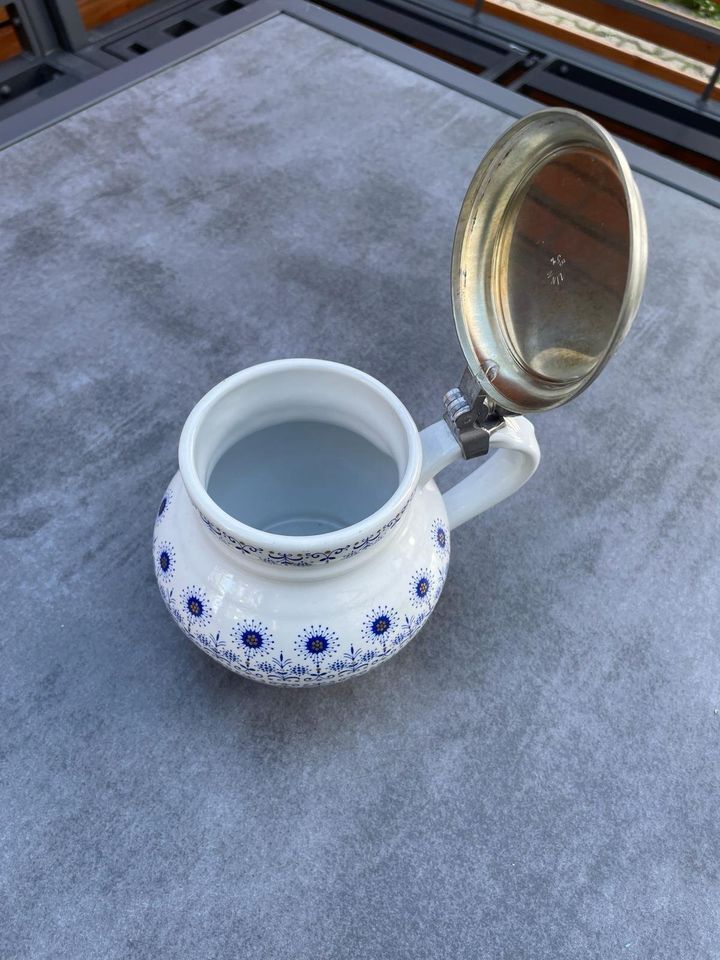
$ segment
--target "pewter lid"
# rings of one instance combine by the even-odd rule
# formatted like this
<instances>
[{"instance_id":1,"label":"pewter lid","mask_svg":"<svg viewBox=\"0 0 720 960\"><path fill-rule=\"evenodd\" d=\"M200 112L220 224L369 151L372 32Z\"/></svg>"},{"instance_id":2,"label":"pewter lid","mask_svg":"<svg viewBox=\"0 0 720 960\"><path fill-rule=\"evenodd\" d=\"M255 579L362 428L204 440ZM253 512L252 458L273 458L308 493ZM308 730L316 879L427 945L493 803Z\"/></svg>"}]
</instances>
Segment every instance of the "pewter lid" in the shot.
<instances>
[{"instance_id":1,"label":"pewter lid","mask_svg":"<svg viewBox=\"0 0 720 960\"><path fill-rule=\"evenodd\" d=\"M646 228L641 199L626 158L614 139L597 122L573 110L547 109L518 120L491 148L471 181L460 212L453 245L452 270L452 298L457 333L469 367L484 392L504 410L519 414L550 409L571 400L594 380L625 335L637 311L644 284L647 256Z\"/></svg>"}]
</instances>

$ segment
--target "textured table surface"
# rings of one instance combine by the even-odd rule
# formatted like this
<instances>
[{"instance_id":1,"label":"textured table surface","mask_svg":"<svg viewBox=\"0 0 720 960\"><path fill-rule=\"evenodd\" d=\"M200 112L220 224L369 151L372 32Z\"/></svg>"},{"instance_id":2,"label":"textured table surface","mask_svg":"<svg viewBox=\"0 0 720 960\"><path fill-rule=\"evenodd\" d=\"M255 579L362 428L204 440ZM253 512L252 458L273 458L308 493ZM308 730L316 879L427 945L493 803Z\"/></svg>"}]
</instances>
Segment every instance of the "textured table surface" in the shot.
<instances>
[{"instance_id":1,"label":"textured table surface","mask_svg":"<svg viewBox=\"0 0 720 960\"><path fill-rule=\"evenodd\" d=\"M595 386L567 407L535 419L544 463L521 494L455 533L449 582L429 626L392 662L354 682L306 692L264 688L226 672L186 641L167 614L155 587L149 543L158 498L175 467L179 430L193 403L221 377L255 362L287 355L321 356L356 365L388 383L423 426L439 417L442 396L463 369L449 309L449 259L455 216L474 166L510 118L336 38L282 15L1 153L3 193L2 263L2 724L0 958L85 958L411 958L716 960L720 952L718 440L720 421L717 210L642 177L652 256L643 308L624 346Z\"/></svg>"}]
</instances>

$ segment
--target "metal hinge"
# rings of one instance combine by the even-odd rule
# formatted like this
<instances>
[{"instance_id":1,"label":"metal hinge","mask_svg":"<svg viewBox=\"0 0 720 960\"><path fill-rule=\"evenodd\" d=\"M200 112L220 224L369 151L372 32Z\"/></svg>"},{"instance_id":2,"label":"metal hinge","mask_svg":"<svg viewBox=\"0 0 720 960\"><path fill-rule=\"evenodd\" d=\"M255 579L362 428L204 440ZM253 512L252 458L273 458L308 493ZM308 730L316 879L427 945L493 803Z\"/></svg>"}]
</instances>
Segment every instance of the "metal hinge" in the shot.
<instances>
[{"instance_id":1,"label":"metal hinge","mask_svg":"<svg viewBox=\"0 0 720 960\"><path fill-rule=\"evenodd\" d=\"M444 418L461 448L464 459L469 459L487 454L492 433L503 426L506 418L512 414L498 406L484 391L474 374L466 367L458 387L447 392L444 398L445 411Z\"/></svg>"}]
</instances>

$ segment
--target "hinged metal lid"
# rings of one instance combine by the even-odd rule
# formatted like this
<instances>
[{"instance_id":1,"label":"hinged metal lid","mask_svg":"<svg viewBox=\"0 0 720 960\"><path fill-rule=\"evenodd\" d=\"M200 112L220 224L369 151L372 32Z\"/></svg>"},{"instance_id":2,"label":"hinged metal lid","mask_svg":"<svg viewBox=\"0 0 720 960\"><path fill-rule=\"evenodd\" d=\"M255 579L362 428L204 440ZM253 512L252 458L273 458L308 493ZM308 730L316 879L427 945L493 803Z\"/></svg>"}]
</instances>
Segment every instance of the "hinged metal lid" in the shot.
<instances>
[{"instance_id":1,"label":"hinged metal lid","mask_svg":"<svg viewBox=\"0 0 720 960\"><path fill-rule=\"evenodd\" d=\"M637 312L644 284L647 256L646 228L641 200L626 158L614 140L599 124L575 110L553 109L538 111L514 124L493 146L474 175L461 208L454 239L452 265L452 297L457 333L469 367L483 392L506 412L520 413L547 410L569 401L593 381L623 338Z\"/></svg>"}]
</instances>

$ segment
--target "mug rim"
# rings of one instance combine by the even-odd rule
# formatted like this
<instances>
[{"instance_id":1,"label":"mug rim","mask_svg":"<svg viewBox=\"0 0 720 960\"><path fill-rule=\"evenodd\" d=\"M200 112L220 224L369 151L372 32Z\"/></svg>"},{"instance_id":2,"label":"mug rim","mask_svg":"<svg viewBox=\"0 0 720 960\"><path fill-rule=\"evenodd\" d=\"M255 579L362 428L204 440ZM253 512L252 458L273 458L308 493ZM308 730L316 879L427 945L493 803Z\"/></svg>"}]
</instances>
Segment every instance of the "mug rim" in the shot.
<instances>
[{"instance_id":1,"label":"mug rim","mask_svg":"<svg viewBox=\"0 0 720 960\"><path fill-rule=\"evenodd\" d=\"M418 428L406 407L392 391L379 380L351 366L333 361L309 358L287 358L260 363L232 374L209 390L195 405L186 420L181 433L178 452L180 474L189 497L202 516L237 540L277 554L326 553L359 542L375 534L403 512L416 488L421 471L422 449ZM195 449L198 436L209 413L220 400L240 385L285 370L329 370L369 387L392 408L404 430L408 446L407 464L392 495L373 513L355 523L324 534L296 536L272 534L246 524L224 511L210 496L198 473L195 462Z\"/></svg>"}]
</instances>

